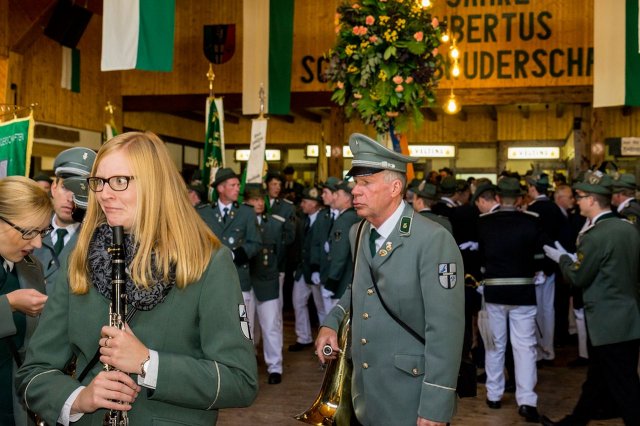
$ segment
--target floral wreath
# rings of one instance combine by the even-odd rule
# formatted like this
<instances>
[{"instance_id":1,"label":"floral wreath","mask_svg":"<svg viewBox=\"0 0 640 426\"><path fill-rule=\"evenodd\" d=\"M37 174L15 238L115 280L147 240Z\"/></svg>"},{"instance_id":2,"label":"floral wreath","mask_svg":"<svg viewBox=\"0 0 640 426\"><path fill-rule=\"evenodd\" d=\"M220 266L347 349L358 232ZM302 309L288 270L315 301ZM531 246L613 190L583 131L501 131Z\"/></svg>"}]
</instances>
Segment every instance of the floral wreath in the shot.
<instances>
[{"instance_id":1,"label":"floral wreath","mask_svg":"<svg viewBox=\"0 0 640 426\"><path fill-rule=\"evenodd\" d=\"M422 125L423 117L420 107L435 102L435 89L439 80L442 57L438 52L441 35L445 30L436 18L416 0L347 0L338 7L336 17L337 42L327 54L329 61L327 79L333 87L332 101L344 107L347 117L351 117L355 111L366 124L373 124L378 133L386 133L392 125L398 130L404 130L412 120L416 126Z\"/></svg>"}]
</instances>

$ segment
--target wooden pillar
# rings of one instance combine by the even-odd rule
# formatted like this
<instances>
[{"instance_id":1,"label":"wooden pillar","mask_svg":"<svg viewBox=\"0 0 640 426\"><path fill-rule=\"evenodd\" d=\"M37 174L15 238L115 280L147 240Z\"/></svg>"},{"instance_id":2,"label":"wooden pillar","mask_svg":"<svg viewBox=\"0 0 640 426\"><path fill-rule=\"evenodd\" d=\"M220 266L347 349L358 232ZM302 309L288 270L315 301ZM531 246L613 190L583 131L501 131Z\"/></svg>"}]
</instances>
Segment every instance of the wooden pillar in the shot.
<instances>
[{"instance_id":1,"label":"wooden pillar","mask_svg":"<svg viewBox=\"0 0 640 426\"><path fill-rule=\"evenodd\" d=\"M499 178L500 173L506 169L508 158L508 148L507 143L498 141L496 145L497 151L497 157L496 172Z\"/></svg>"},{"instance_id":2,"label":"wooden pillar","mask_svg":"<svg viewBox=\"0 0 640 426\"><path fill-rule=\"evenodd\" d=\"M332 106L330 111L329 136L330 134L329 140L331 148L331 155L328 161L328 176L332 176L342 178L342 174L344 167L343 150L343 146L348 142L345 136L345 123L344 108L337 106Z\"/></svg>"},{"instance_id":3,"label":"wooden pillar","mask_svg":"<svg viewBox=\"0 0 640 426\"><path fill-rule=\"evenodd\" d=\"M576 116L574 119L573 131L572 136L573 136L574 156L572 164L569 164L569 176L572 180L579 176L581 171L586 170L590 165L590 147L588 141L588 137L586 129L590 126L590 120L585 122L584 116L587 115L586 108L582 106L580 116Z\"/></svg>"},{"instance_id":4,"label":"wooden pillar","mask_svg":"<svg viewBox=\"0 0 640 426\"><path fill-rule=\"evenodd\" d=\"M0 0L0 103L8 103L7 99L9 91L9 83L8 79L9 69L9 16L8 18L9 12L8 0Z\"/></svg>"}]
</instances>

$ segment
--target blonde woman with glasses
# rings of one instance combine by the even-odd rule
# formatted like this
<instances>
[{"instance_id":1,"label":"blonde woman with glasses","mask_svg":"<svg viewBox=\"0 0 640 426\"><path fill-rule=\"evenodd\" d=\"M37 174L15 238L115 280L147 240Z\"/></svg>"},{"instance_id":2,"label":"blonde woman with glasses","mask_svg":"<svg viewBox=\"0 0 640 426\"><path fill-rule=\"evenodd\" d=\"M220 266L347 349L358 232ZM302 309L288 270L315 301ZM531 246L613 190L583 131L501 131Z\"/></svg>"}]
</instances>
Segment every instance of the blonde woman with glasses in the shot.
<instances>
[{"instance_id":1,"label":"blonde woman with glasses","mask_svg":"<svg viewBox=\"0 0 640 426\"><path fill-rule=\"evenodd\" d=\"M238 279L230 251L219 242L189 203L186 186L173 163L163 142L153 133L130 132L114 137L101 147L87 182L89 189L88 207L76 247L63 267L42 319L48 323L34 334L25 364L18 373L19 391L27 406L50 424L101 424L107 410L125 411L131 425L215 425L219 408L248 406L257 394L257 368ZM123 226L128 310L136 312L123 329L108 325L111 294L111 257L108 250L112 243L112 226ZM88 374L80 381L61 372L71 355L77 356L77 373L89 368ZM97 350L100 363L90 366ZM103 364L111 365L111 371L104 371Z\"/></svg>"},{"instance_id":2,"label":"blonde woman with glasses","mask_svg":"<svg viewBox=\"0 0 640 426\"><path fill-rule=\"evenodd\" d=\"M14 369L23 362L26 345L38 322L38 318L47 300L41 264L31 255L34 249L41 247L43 237L52 232L49 224L52 211L51 202L47 194L36 182L24 177L13 176L0 179L0 424L7 425L19 424L26 424L26 412L19 404L14 391L13 379Z\"/></svg>"}]
</instances>

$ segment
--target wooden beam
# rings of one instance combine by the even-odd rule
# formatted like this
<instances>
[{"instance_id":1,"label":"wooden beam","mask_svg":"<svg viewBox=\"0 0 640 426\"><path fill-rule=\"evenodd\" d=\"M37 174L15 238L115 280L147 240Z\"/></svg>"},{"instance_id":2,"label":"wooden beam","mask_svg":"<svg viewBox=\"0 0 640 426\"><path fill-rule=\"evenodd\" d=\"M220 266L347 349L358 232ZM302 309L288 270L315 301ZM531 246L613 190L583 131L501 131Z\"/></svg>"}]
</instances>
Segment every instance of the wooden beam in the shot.
<instances>
[{"instance_id":1,"label":"wooden beam","mask_svg":"<svg viewBox=\"0 0 640 426\"><path fill-rule=\"evenodd\" d=\"M507 88L502 88L498 91L494 89L456 89L456 94L463 98L466 106L500 106L504 105L557 103L572 104L591 104L593 93L592 86L569 86L555 87ZM159 111L163 112L204 110L205 101L207 93L199 94L167 95L123 95L123 111ZM330 100L331 92L291 92L291 110L294 112L311 108L327 108L336 105ZM240 110L242 103L242 93L218 93L224 98L225 110ZM438 97L443 98L449 95L448 89L439 89L437 93ZM489 111L490 116L497 119L497 115Z\"/></svg>"},{"instance_id":2,"label":"wooden beam","mask_svg":"<svg viewBox=\"0 0 640 426\"><path fill-rule=\"evenodd\" d=\"M321 114L318 114L307 109L298 109L293 111L292 111L294 115L297 115L305 119L315 123L322 123L323 118Z\"/></svg>"},{"instance_id":3,"label":"wooden beam","mask_svg":"<svg viewBox=\"0 0 640 426\"><path fill-rule=\"evenodd\" d=\"M524 119L528 119L530 116L530 110L529 106L525 105L518 105L518 107L517 107L521 114Z\"/></svg>"},{"instance_id":4,"label":"wooden beam","mask_svg":"<svg viewBox=\"0 0 640 426\"><path fill-rule=\"evenodd\" d=\"M10 50L23 55L29 47L40 37L43 35L43 31L52 13L57 1L51 0L43 7L31 22L31 24L22 31L17 33L15 38L16 42L11 45ZM25 10L28 17L30 11Z\"/></svg>"},{"instance_id":5,"label":"wooden beam","mask_svg":"<svg viewBox=\"0 0 640 426\"><path fill-rule=\"evenodd\" d=\"M558 119L563 117L565 112L565 104L563 103L559 103L557 104L556 105L556 113L555 115Z\"/></svg>"},{"instance_id":6,"label":"wooden beam","mask_svg":"<svg viewBox=\"0 0 640 426\"><path fill-rule=\"evenodd\" d=\"M461 109L456 115L459 120L464 122L468 121L468 116L467 111L463 108L461 108Z\"/></svg>"}]
</instances>

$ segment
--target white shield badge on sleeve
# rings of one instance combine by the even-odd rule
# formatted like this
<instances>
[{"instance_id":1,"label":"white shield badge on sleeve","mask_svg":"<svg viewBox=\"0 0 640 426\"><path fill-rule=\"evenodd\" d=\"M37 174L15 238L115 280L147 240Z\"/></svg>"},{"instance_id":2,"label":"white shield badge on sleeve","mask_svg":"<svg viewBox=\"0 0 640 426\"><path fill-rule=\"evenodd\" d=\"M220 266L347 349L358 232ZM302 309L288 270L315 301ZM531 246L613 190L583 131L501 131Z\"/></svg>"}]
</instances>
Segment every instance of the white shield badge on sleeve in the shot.
<instances>
[{"instance_id":1,"label":"white shield badge on sleeve","mask_svg":"<svg viewBox=\"0 0 640 426\"><path fill-rule=\"evenodd\" d=\"M244 335L247 339L252 340L249 324L247 314L246 307L243 303L238 306L239 313L239 317L241 329Z\"/></svg>"},{"instance_id":2,"label":"white shield badge on sleeve","mask_svg":"<svg viewBox=\"0 0 640 426\"><path fill-rule=\"evenodd\" d=\"M455 287L457 279L456 271L457 271L456 263L442 263L438 265L438 275L439 281L442 287L446 289L451 289Z\"/></svg>"}]
</instances>

